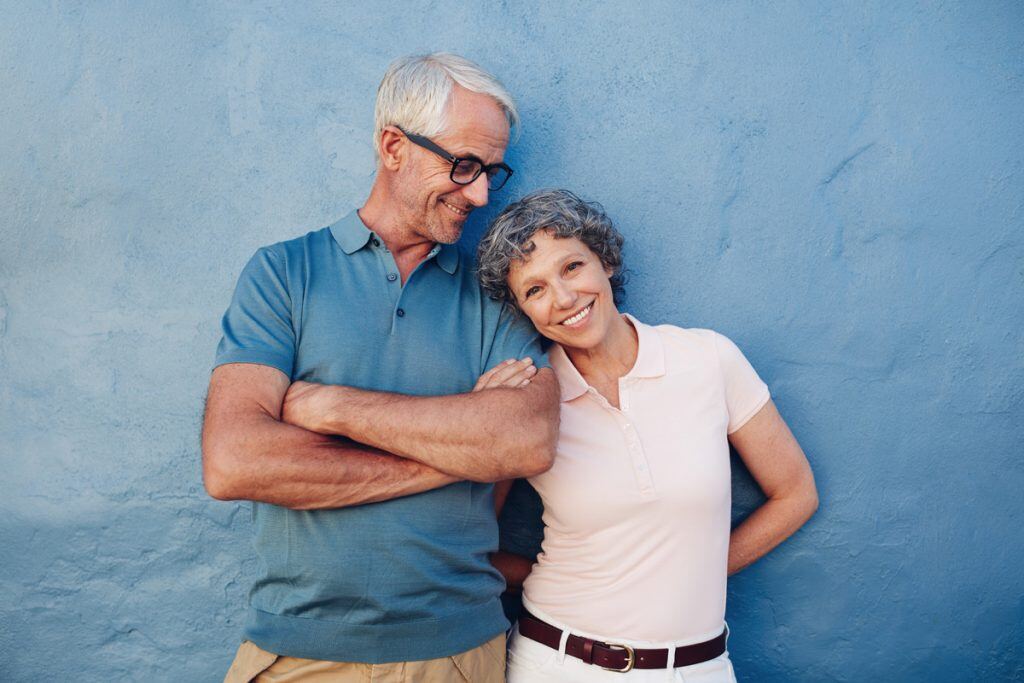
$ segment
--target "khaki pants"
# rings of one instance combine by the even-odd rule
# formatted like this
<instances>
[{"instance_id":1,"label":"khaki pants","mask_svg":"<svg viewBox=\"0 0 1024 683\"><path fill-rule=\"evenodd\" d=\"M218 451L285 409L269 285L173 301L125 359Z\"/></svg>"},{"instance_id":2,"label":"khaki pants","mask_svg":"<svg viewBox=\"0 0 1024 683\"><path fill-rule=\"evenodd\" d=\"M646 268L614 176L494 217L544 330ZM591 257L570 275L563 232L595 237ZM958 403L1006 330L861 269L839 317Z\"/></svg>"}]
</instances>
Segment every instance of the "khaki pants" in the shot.
<instances>
[{"instance_id":1,"label":"khaki pants","mask_svg":"<svg viewBox=\"0 0 1024 683\"><path fill-rule=\"evenodd\" d=\"M501 634L490 641L476 648L456 655L429 660L380 664L334 662L281 656L262 650L250 641L242 642L225 679L225 683L453 683L503 683L505 679L505 635Z\"/></svg>"}]
</instances>

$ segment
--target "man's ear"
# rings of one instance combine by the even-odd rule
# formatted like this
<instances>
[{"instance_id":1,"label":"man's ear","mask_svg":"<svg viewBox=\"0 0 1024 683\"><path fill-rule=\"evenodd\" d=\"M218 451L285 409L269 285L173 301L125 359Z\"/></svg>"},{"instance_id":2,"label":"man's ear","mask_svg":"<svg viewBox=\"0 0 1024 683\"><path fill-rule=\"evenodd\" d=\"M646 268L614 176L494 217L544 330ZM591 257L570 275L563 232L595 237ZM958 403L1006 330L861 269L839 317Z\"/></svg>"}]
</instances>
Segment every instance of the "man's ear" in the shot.
<instances>
[{"instance_id":1,"label":"man's ear","mask_svg":"<svg viewBox=\"0 0 1024 683\"><path fill-rule=\"evenodd\" d=\"M385 126L381 133L380 146L380 163L387 169L391 171L395 171L399 169L404 160L404 156L408 147L405 143L407 142L405 137L395 126Z\"/></svg>"}]
</instances>

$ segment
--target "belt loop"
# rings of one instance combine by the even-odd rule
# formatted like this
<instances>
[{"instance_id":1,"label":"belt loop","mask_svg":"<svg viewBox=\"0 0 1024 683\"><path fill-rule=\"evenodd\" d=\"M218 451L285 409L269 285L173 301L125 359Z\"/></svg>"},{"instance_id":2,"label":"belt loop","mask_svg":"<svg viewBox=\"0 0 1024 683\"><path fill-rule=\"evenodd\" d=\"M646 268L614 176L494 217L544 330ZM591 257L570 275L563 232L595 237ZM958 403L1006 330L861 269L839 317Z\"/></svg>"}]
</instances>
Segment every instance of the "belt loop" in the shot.
<instances>
[{"instance_id":1,"label":"belt loop","mask_svg":"<svg viewBox=\"0 0 1024 683\"><path fill-rule=\"evenodd\" d=\"M561 633L558 651L558 662L560 666L565 663L567 641L570 634L568 628L564 628Z\"/></svg>"},{"instance_id":2,"label":"belt loop","mask_svg":"<svg viewBox=\"0 0 1024 683\"><path fill-rule=\"evenodd\" d=\"M583 649L580 658L587 664L593 664L593 649L595 642L593 639L585 638L583 642Z\"/></svg>"}]
</instances>

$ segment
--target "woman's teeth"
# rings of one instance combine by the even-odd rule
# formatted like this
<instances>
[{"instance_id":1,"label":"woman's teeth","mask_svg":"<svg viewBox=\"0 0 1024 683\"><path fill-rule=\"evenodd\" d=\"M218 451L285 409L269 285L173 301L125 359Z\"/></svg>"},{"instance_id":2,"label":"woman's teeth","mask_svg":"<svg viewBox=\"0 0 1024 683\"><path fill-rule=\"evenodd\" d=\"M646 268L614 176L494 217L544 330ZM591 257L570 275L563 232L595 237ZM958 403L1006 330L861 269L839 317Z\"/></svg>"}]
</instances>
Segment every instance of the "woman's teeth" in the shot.
<instances>
[{"instance_id":1,"label":"woman's teeth","mask_svg":"<svg viewBox=\"0 0 1024 683\"><path fill-rule=\"evenodd\" d=\"M589 313L591 309L592 304L586 307L575 315L561 322L562 325L573 325L579 322L585 318Z\"/></svg>"}]
</instances>

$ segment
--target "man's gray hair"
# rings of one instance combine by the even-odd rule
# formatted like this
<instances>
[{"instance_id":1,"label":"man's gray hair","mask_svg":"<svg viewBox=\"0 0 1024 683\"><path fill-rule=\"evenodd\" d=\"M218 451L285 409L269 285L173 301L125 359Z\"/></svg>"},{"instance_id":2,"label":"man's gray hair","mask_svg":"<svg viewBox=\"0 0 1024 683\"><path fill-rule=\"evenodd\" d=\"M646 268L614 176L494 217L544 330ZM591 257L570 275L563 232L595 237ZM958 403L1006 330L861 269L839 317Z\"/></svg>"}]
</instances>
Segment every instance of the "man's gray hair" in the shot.
<instances>
[{"instance_id":1,"label":"man's gray hair","mask_svg":"<svg viewBox=\"0 0 1024 683\"><path fill-rule=\"evenodd\" d=\"M503 110L511 128L517 128L519 121L519 115L512 97L498 79L471 61L450 53L439 52L431 54L408 56L397 59L388 68L378 89L375 112L374 149L379 159L381 134L387 125L399 126L408 132L430 137L442 134L447 126L447 108L454 83L470 91L490 96Z\"/></svg>"},{"instance_id":2,"label":"man's gray hair","mask_svg":"<svg viewBox=\"0 0 1024 683\"><path fill-rule=\"evenodd\" d=\"M600 204L586 201L569 191L562 189L542 189L529 194L505 208L494 220L479 243L477 256L479 280L483 289L491 298L517 307L515 296L508 285L508 276L513 262L525 259L535 248L532 238L539 230L546 230L555 238L576 238L586 245L612 273L610 281L617 302L624 292L625 274L622 265L623 236L618 232Z\"/></svg>"}]
</instances>

